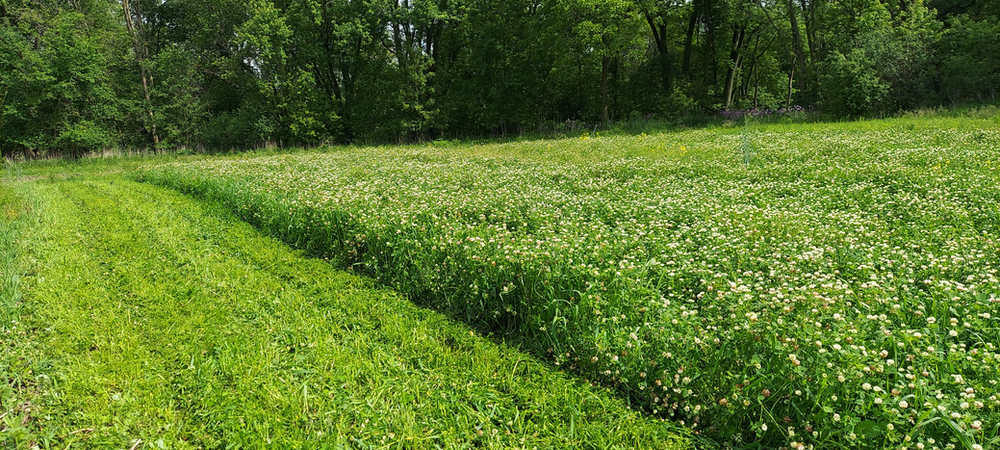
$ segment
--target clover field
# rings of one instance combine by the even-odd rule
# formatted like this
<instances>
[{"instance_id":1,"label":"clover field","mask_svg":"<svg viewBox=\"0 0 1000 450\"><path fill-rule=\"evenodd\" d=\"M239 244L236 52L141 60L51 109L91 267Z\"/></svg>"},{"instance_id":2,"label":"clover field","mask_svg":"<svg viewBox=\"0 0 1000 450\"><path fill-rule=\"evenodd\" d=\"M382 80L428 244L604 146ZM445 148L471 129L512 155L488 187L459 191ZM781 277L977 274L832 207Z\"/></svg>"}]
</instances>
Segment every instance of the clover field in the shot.
<instances>
[{"instance_id":1,"label":"clover field","mask_svg":"<svg viewBox=\"0 0 1000 450\"><path fill-rule=\"evenodd\" d=\"M276 237L390 286L417 302L513 342L589 382L614 388L634 406L656 417L671 419L725 447L993 449L1000 445L1000 375L1000 118L972 119L915 118L838 124L750 125L633 135L592 135L499 144L324 149L308 152L217 158L144 166L131 177L221 202L239 216Z\"/></svg>"}]
</instances>

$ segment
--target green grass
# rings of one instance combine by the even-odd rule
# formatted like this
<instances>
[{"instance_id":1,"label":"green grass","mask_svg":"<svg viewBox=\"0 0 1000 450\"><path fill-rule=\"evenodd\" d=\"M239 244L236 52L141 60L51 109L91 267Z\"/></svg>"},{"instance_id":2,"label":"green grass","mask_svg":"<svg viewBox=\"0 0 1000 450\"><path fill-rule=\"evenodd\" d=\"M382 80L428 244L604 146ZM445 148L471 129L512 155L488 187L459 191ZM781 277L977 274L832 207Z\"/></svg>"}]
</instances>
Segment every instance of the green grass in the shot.
<instances>
[{"instance_id":1,"label":"green grass","mask_svg":"<svg viewBox=\"0 0 1000 450\"><path fill-rule=\"evenodd\" d=\"M614 389L652 416L672 419L727 446L842 448L988 447L1000 444L1000 404L997 374L1000 337L1000 209L1000 121L994 111L981 117L936 116L826 124L763 123L655 133L583 133L572 138L458 145L446 143L404 147L338 148L292 154L254 155L145 166L133 177L216 201L274 237L357 271L482 330L503 335L555 365Z\"/></svg>"},{"instance_id":2,"label":"green grass","mask_svg":"<svg viewBox=\"0 0 1000 450\"><path fill-rule=\"evenodd\" d=\"M22 320L24 313L24 290L22 284L26 269L24 237L25 231L32 226L36 217L33 206L24 195L24 190L3 182L0 186L0 428L4 436L25 437L31 435L24 426L30 415L28 398L32 396L36 385L34 375L23 368L23 361L35 356L36 343L29 339Z\"/></svg>"},{"instance_id":3,"label":"green grass","mask_svg":"<svg viewBox=\"0 0 1000 450\"><path fill-rule=\"evenodd\" d=\"M31 214L31 206L21 196L8 186L4 185L0 189L0 312L0 322L7 323L16 318L14 314L18 307L22 293L20 288L23 271L21 256L22 250L20 240L21 233Z\"/></svg>"},{"instance_id":4,"label":"green grass","mask_svg":"<svg viewBox=\"0 0 1000 450\"><path fill-rule=\"evenodd\" d=\"M678 448L686 446L672 425L634 413L610 393L554 371L518 351L490 341L430 310L419 308L398 295L291 250L238 221L225 210L160 188L93 172L107 172L108 167L82 165L77 175L44 177L2 185L6 197L13 186L21 195L1 204L35 203L36 224L21 233L28 251L18 257L29 269L18 310L21 322L4 337L3 400L0 442L9 448L370 448Z\"/></svg>"}]
</instances>

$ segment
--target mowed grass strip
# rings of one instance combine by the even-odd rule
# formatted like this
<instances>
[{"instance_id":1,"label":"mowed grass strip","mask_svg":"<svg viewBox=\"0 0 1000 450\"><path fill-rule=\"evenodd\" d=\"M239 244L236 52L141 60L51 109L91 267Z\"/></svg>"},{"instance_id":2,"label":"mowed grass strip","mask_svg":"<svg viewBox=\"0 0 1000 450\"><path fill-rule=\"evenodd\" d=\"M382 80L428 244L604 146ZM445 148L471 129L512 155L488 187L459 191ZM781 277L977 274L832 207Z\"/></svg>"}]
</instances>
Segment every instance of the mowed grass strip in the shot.
<instances>
[{"instance_id":1,"label":"mowed grass strip","mask_svg":"<svg viewBox=\"0 0 1000 450\"><path fill-rule=\"evenodd\" d=\"M33 380L9 389L21 395L18 428L0 426L0 441L10 447L75 448L280 448L675 448L685 445L671 425L636 414L612 395L551 370L516 351L490 341L432 311L422 309L364 279L335 270L323 261L305 258L217 208L158 187L111 178L33 182L30 190L43 207L41 225L32 231L33 266L24 307L28 333L8 339L37 342L37 350L10 369Z\"/></svg>"}]
</instances>

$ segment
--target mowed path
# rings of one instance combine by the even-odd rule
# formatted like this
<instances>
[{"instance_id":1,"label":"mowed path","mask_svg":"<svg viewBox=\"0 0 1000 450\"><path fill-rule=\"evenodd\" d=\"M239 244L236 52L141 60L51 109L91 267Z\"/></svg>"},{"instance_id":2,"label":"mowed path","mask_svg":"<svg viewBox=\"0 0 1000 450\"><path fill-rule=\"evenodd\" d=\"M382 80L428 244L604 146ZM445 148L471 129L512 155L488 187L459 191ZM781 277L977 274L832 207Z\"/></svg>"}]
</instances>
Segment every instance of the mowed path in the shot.
<instances>
[{"instance_id":1,"label":"mowed path","mask_svg":"<svg viewBox=\"0 0 1000 450\"><path fill-rule=\"evenodd\" d=\"M540 364L517 351L495 343L434 312L417 307L396 294L289 249L214 206L160 188L113 177L85 177L81 179L30 181L24 190L37 202L40 223L26 234L29 267L21 316L26 330L21 372L27 381L13 382L0 441L10 446L68 448L682 448L672 426L631 411L616 397Z\"/></svg>"}]
</instances>

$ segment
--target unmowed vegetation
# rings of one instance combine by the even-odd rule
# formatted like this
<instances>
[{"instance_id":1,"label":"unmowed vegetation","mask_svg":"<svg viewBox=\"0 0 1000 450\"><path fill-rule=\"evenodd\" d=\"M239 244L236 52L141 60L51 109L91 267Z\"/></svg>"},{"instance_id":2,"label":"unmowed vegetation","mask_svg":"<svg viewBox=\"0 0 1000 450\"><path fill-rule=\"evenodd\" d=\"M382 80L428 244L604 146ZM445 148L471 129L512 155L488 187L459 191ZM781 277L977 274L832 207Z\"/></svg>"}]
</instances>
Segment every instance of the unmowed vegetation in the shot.
<instances>
[{"instance_id":1,"label":"unmowed vegetation","mask_svg":"<svg viewBox=\"0 0 1000 450\"><path fill-rule=\"evenodd\" d=\"M405 147L334 148L289 154L255 155L150 164L130 174L133 180L169 187L218 203L271 236L391 287L412 299L522 348L591 384L609 387L649 417L668 419L726 448L997 448L1000 423L1000 283L998 279L1000 226L1000 121L993 111L976 118L922 117L834 124L747 124L664 133L614 134L588 133L565 139L469 145L442 143Z\"/></svg>"}]
</instances>

